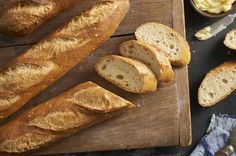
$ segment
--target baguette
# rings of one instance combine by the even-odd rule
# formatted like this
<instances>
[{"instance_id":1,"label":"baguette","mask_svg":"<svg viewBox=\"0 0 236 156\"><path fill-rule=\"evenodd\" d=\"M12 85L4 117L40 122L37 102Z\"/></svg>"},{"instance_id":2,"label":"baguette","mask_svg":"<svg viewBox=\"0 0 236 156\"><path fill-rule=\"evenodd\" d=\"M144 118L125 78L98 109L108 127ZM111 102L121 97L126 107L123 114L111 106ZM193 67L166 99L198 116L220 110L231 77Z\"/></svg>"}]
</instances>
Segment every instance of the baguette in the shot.
<instances>
[{"instance_id":1,"label":"baguette","mask_svg":"<svg viewBox=\"0 0 236 156\"><path fill-rule=\"evenodd\" d=\"M10 0L10 2L5 3L4 8L1 12L0 15L0 33L13 35L18 36L20 36L25 35L30 33L46 22L51 19L55 16L59 14L59 13L69 9L72 6L78 2L80 1L78 0Z\"/></svg>"},{"instance_id":2,"label":"baguette","mask_svg":"<svg viewBox=\"0 0 236 156\"><path fill-rule=\"evenodd\" d=\"M200 105L204 107L209 107L214 105L218 102L222 100L232 93L236 88L236 60L232 60L224 63L219 66L208 72L200 86L198 92L198 100Z\"/></svg>"},{"instance_id":3,"label":"baguette","mask_svg":"<svg viewBox=\"0 0 236 156\"><path fill-rule=\"evenodd\" d=\"M29 49L24 53L16 58L4 69L0 73L0 119L4 119L16 111L33 97L65 74L72 68L79 63L94 50L104 43L115 31L122 20L128 11L129 7L129 0L116 0L114 1L104 1L95 5L86 11L76 16L62 27L40 42Z\"/></svg>"},{"instance_id":4,"label":"baguette","mask_svg":"<svg viewBox=\"0 0 236 156\"><path fill-rule=\"evenodd\" d=\"M97 62L95 66L97 72L100 76L126 91L136 93L141 93L152 92L156 91L157 84L157 80L154 74L146 65L139 61L132 59L114 55L109 55L104 57Z\"/></svg>"},{"instance_id":5,"label":"baguette","mask_svg":"<svg viewBox=\"0 0 236 156\"><path fill-rule=\"evenodd\" d=\"M67 137L84 129L105 120L122 113L134 107L135 107L131 102L127 101L116 95L91 82L87 82L77 86L62 94L27 111L14 120L8 123L0 128L0 151L2 155L9 153L22 153L27 152L38 149L61 139ZM9 134L9 128L12 131Z\"/></svg>"},{"instance_id":6,"label":"baguette","mask_svg":"<svg viewBox=\"0 0 236 156\"><path fill-rule=\"evenodd\" d=\"M121 55L127 57L139 60L139 61L143 62L149 66L156 75L159 81L169 82L169 81L173 80L174 76L174 72L172 68L169 60L162 50L146 44L142 42L134 40L130 40L130 41L125 42L120 45L120 51Z\"/></svg>"},{"instance_id":7,"label":"baguette","mask_svg":"<svg viewBox=\"0 0 236 156\"><path fill-rule=\"evenodd\" d=\"M166 53L170 60L172 65L183 66L188 65L190 62L191 57L189 44L188 43L184 38L171 28L162 24L152 22L141 25L142 26L138 27L135 33L137 40L141 41L154 46L162 50Z\"/></svg>"},{"instance_id":8,"label":"baguette","mask_svg":"<svg viewBox=\"0 0 236 156\"><path fill-rule=\"evenodd\" d=\"M236 50L236 30L233 30L229 32L226 36L224 42L225 46L226 46L231 49L234 50Z\"/></svg>"}]
</instances>

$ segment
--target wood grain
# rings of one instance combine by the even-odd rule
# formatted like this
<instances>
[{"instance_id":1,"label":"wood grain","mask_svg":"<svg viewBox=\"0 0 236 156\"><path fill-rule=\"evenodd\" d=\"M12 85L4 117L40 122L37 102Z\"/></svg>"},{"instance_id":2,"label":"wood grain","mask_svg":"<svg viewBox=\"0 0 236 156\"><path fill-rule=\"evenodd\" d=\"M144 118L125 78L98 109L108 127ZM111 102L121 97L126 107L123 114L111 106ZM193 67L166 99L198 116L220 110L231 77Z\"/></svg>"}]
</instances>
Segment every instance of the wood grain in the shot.
<instances>
[{"instance_id":1,"label":"wood grain","mask_svg":"<svg viewBox=\"0 0 236 156\"><path fill-rule=\"evenodd\" d=\"M125 92L98 76L93 68L94 64L99 58L108 54L118 54L118 47L120 43L134 38L133 34L137 26L150 21L160 22L172 27L177 30L183 36L185 32L184 27L183 4L182 0L131 0L131 11L112 38L83 61L55 83L30 101L27 105L7 120L11 120L26 110L67 90L80 83L90 80L119 95L135 103L138 108L116 118L100 124L42 150L34 154L45 154L43 155L62 153L113 150L150 147L179 145L186 146L191 143L191 126L188 81L188 74L187 67L175 69L176 76L175 81L168 83L160 83L158 87L158 91L154 93L137 95ZM99 0L87 0L82 2L79 6L75 6L71 11L60 16L51 21L41 28L31 36L19 39L15 38L0 36L0 45L6 48L0 48L0 68L6 64L14 57L18 55L32 45L16 46L11 45L26 44L32 44L44 36L68 18L77 12Z\"/></svg>"},{"instance_id":2,"label":"wood grain","mask_svg":"<svg viewBox=\"0 0 236 156\"><path fill-rule=\"evenodd\" d=\"M176 78L177 86L178 100L180 112L180 145L183 146L187 146L191 145L192 141L192 137L191 120L190 105L189 88L188 69L188 67L186 67L182 68L176 69L176 74L177 74ZM183 0L179 1L180 0L172 0L172 5L175 6L172 10L173 22L173 28L186 38L185 29L184 7L184 5Z\"/></svg>"}]
</instances>

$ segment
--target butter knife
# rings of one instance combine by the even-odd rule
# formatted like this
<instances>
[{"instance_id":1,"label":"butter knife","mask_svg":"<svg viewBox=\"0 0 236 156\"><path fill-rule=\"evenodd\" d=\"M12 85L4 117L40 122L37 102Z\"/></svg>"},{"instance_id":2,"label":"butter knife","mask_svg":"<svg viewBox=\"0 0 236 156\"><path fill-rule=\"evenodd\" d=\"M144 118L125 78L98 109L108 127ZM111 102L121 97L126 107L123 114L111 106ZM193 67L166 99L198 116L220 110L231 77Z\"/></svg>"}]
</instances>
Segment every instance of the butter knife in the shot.
<instances>
[{"instance_id":1,"label":"butter knife","mask_svg":"<svg viewBox=\"0 0 236 156\"><path fill-rule=\"evenodd\" d=\"M230 136L230 144L228 145L224 148L216 153L215 156L231 156L236 150L236 128L235 128L231 131Z\"/></svg>"},{"instance_id":2,"label":"butter knife","mask_svg":"<svg viewBox=\"0 0 236 156\"><path fill-rule=\"evenodd\" d=\"M223 30L232 23L233 23L234 20L236 16L236 13L232 14L230 14L223 18L217 22L209 26L205 27L196 33L195 36L198 40L205 40L209 39L217 34Z\"/></svg>"}]
</instances>

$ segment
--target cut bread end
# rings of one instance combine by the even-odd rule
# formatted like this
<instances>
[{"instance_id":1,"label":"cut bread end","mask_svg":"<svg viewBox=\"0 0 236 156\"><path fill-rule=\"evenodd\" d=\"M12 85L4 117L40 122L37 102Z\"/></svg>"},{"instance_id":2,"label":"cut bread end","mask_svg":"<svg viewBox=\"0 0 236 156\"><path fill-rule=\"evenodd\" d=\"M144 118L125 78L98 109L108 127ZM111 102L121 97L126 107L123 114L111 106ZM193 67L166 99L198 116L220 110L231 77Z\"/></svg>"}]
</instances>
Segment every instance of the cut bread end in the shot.
<instances>
[{"instance_id":1,"label":"cut bread end","mask_svg":"<svg viewBox=\"0 0 236 156\"><path fill-rule=\"evenodd\" d=\"M138 27L135 33L137 40L141 41L154 46L160 49L166 53L170 60L172 65L183 66L189 64L191 58L190 49L189 45L185 39L175 31L169 27L158 23L152 22L141 25L142 26Z\"/></svg>"},{"instance_id":2,"label":"cut bread end","mask_svg":"<svg viewBox=\"0 0 236 156\"><path fill-rule=\"evenodd\" d=\"M139 60L139 61L143 62L150 67L155 74L158 80L168 82L174 79L174 72L171 66L170 62L168 58L164 53L163 51L152 46L146 44L140 41L132 40L129 41L125 42L124 43L120 45L120 52L123 56Z\"/></svg>"},{"instance_id":3,"label":"cut bread end","mask_svg":"<svg viewBox=\"0 0 236 156\"><path fill-rule=\"evenodd\" d=\"M215 68L209 72L207 74L200 86L198 92L198 98L199 104L203 106L204 107L209 107L214 105L225 98L233 92L236 88L236 60L232 60L234 61L230 61L226 62Z\"/></svg>"},{"instance_id":4,"label":"cut bread end","mask_svg":"<svg viewBox=\"0 0 236 156\"><path fill-rule=\"evenodd\" d=\"M109 55L104 57L97 62L95 66L97 73L105 79L109 81L119 87L129 92L137 93L141 93L152 92L156 91L157 84L157 80L154 74L146 65L141 62L132 59L114 55Z\"/></svg>"},{"instance_id":5,"label":"cut bread end","mask_svg":"<svg viewBox=\"0 0 236 156\"><path fill-rule=\"evenodd\" d=\"M233 30L231 31L227 34L225 38L224 43L227 47L233 50L236 50L236 30Z\"/></svg>"}]
</instances>

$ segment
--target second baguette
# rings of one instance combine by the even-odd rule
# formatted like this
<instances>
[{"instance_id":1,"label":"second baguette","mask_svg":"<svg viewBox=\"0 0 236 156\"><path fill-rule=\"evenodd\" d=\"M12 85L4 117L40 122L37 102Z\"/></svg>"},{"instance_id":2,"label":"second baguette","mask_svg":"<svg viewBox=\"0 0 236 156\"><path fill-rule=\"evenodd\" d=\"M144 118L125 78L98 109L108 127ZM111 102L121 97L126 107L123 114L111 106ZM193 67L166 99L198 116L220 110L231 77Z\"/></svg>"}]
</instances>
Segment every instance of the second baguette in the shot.
<instances>
[{"instance_id":1,"label":"second baguette","mask_svg":"<svg viewBox=\"0 0 236 156\"><path fill-rule=\"evenodd\" d=\"M122 113L134 107L135 107L132 103L114 94L91 82L87 82L77 86L62 94L46 102L35 107L24 113L14 120L1 127L0 128L0 155L5 155L8 153L14 154L27 152L41 148L61 139L71 135L100 122Z\"/></svg>"}]
</instances>

